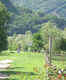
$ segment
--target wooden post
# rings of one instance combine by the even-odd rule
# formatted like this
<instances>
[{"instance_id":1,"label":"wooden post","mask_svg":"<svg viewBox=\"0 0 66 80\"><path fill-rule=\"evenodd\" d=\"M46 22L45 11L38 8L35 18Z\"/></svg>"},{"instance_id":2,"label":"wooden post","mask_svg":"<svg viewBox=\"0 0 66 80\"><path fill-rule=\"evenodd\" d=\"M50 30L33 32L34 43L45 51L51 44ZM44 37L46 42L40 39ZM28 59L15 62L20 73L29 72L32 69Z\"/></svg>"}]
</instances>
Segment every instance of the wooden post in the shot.
<instances>
[{"instance_id":1,"label":"wooden post","mask_svg":"<svg viewBox=\"0 0 66 80\"><path fill-rule=\"evenodd\" d=\"M50 60L50 66L51 64L51 58L52 46L52 37L49 36L49 48Z\"/></svg>"}]
</instances>

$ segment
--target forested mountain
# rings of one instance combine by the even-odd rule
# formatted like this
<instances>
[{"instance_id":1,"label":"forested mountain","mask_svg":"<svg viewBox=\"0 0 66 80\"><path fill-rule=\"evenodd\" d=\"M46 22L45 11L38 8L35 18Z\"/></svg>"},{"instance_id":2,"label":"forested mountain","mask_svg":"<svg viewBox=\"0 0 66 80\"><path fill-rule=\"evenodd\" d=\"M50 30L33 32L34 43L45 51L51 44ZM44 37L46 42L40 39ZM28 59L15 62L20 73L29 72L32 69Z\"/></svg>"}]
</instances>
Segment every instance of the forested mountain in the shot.
<instances>
[{"instance_id":1,"label":"forested mountain","mask_svg":"<svg viewBox=\"0 0 66 80\"><path fill-rule=\"evenodd\" d=\"M23 33L28 30L32 30L30 31L35 32L42 26L40 25L46 22L48 22L48 20L50 20L56 23L58 27L63 28L65 27L66 23L66 0L1 0L5 5L12 14L13 12L13 15L11 19L11 21L9 25L10 26L9 31L11 34L15 32L18 33Z\"/></svg>"},{"instance_id":2,"label":"forested mountain","mask_svg":"<svg viewBox=\"0 0 66 80\"><path fill-rule=\"evenodd\" d=\"M66 17L65 13L66 15L66 0L10 0L14 3L15 7L17 4L17 7L20 7L25 6L34 10L40 10L45 12L45 14L52 13L58 16L61 16Z\"/></svg>"},{"instance_id":3,"label":"forested mountain","mask_svg":"<svg viewBox=\"0 0 66 80\"><path fill-rule=\"evenodd\" d=\"M64 16L63 17L65 16L66 17L65 13L66 15L66 0L2 0L3 4L4 2L6 6L11 10L15 10L19 7L23 7L24 6L31 9L36 10L40 10L45 12L46 13L51 13L56 14L60 16Z\"/></svg>"}]
</instances>

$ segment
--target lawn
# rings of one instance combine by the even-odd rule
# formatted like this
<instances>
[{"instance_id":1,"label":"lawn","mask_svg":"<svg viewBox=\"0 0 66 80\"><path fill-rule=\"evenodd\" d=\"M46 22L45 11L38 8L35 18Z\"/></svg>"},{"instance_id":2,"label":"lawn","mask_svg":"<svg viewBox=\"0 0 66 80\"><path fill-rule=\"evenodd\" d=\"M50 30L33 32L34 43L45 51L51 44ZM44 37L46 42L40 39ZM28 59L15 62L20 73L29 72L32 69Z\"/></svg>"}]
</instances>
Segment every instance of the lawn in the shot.
<instances>
[{"instance_id":1,"label":"lawn","mask_svg":"<svg viewBox=\"0 0 66 80\"><path fill-rule=\"evenodd\" d=\"M36 53L22 52L19 54L18 54L15 52L11 52L5 51L7 52L3 52L0 56L0 60L3 60L10 59L14 61L11 65L11 68L7 70L1 71L0 72L5 73L10 75L10 79L8 80L28 80L26 79L31 80L36 80L36 79L41 77L41 79L39 80L42 80L45 74L44 63L45 65L44 57L45 56L40 53ZM42 77L40 76L42 73L43 76Z\"/></svg>"}]
</instances>

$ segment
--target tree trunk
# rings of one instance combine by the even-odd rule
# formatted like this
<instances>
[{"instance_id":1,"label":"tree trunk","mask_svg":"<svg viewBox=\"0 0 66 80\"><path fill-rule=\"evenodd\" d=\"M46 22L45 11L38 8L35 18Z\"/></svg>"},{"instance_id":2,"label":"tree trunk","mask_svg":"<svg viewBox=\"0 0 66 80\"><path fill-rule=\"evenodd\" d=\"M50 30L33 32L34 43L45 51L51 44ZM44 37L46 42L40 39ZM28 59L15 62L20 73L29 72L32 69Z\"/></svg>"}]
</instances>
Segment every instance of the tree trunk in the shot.
<instances>
[{"instance_id":1,"label":"tree trunk","mask_svg":"<svg viewBox=\"0 0 66 80\"><path fill-rule=\"evenodd\" d=\"M49 48L50 60L50 66L51 64L51 58L52 46L52 37L49 36Z\"/></svg>"}]
</instances>

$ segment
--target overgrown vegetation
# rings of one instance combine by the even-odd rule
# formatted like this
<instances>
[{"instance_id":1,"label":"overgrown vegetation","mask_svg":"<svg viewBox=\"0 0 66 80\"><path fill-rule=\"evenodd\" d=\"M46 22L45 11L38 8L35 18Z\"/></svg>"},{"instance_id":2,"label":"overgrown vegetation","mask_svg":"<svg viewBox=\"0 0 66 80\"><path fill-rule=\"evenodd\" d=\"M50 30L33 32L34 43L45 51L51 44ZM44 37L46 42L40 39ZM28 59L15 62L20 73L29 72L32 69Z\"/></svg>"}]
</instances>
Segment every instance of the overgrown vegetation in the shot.
<instances>
[{"instance_id":1,"label":"overgrown vegetation","mask_svg":"<svg viewBox=\"0 0 66 80\"><path fill-rule=\"evenodd\" d=\"M9 17L9 15L7 11L7 10L4 5L0 2L0 51L7 49L8 44L7 39L7 25Z\"/></svg>"}]
</instances>

